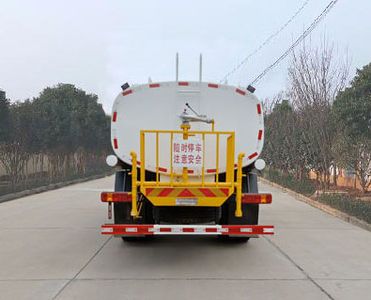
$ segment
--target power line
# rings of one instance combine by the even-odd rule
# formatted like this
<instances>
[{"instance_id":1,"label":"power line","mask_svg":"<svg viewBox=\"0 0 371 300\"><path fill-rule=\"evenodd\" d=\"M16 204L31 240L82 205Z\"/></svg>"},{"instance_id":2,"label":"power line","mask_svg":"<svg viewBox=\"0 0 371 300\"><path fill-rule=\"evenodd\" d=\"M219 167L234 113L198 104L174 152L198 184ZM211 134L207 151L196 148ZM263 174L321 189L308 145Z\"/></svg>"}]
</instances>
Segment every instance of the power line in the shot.
<instances>
[{"instance_id":1,"label":"power line","mask_svg":"<svg viewBox=\"0 0 371 300\"><path fill-rule=\"evenodd\" d=\"M280 27L277 31L272 34L258 47L247 56L229 72L226 74L220 82L224 81L241 67L253 56L258 52L266 45L275 37L287 27L303 9L308 4L309 0L306 0L302 5L288 21Z\"/></svg>"},{"instance_id":2,"label":"power line","mask_svg":"<svg viewBox=\"0 0 371 300\"><path fill-rule=\"evenodd\" d=\"M304 40L306 36L310 34L315 28L329 12L334 6L338 1L339 0L333 0L335 1L331 1L321 13L311 24L297 39L276 61L269 66L253 80L253 81L249 84L253 86L255 84L263 77L272 69L277 65L285 58L286 58L291 51L303 40Z\"/></svg>"}]
</instances>

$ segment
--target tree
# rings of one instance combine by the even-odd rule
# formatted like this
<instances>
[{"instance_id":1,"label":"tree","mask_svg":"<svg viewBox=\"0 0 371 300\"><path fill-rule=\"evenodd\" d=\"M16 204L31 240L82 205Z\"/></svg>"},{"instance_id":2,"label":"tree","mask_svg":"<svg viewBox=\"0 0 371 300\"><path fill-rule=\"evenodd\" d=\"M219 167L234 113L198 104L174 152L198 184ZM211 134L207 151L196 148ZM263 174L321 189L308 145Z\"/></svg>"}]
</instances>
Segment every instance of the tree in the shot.
<instances>
[{"instance_id":1,"label":"tree","mask_svg":"<svg viewBox=\"0 0 371 300\"><path fill-rule=\"evenodd\" d=\"M9 114L10 116L9 108L10 104L8 100L7 100L5 96L5 91L0 93L0 139L0 143L4 142L9 138L10 118Z\"/></svg>"},{"instance_id":2,"label":"tree","mask_svg":"<svg viewBox=\"0 0 371 300\"><path fill-rule=\"evenodd\" d=\"M7 128L7 133L8 135L6 141L1 145L0 156L0 160L7 173L9 176L12 187L14 187L24 176L24 169L32 151L32 147L35 145L32 137L33 133L31 124L32 108L31 104L28 100L23 103L14 103L9 106L9 120Z\"/></svg>"},{"instance_id":3,"label":"tree","mask_svg":"<svg viewBox=\"0 0 371 300\"><path fill-rule=\"evenodd\" d=\"M274 106L270 114L266 115L265 120L265 125L266 129L265 131L266 141L264 149L264 154L267 158L268 164L287 173L292 167L287 155L291 147L291 136L288 131L293 124L293 113L292 108L287 100L279 100Z\"/></svg>"},{"instance_id":4,"label":"tree","mask_svg":"<svg viewBox=\"0 0 371 300\"><path fill-rule=\"evenodd\" d=\"M84 173L85 171L86 160L89 153L100 153L107 148L109 141L107 133L106 117L101 105L98 102L98 97L87 93L71 84L58 84L57 86L44 89L41 93L39 97L34 100L37 122L37 126L40 130L39 138L41 147L43 152L47 153L51 167L51 177L65 175L69 172L74 172L77 166L80 172ZM77 154L77 163L76 160L76 152Z\"/></svg>"},{"instance_id":5,"label":"tree","mask_svg":"<svg viewBox=\"0 0 371 300\"><path fill-rule=\"evenodd\" d=\"M313 48L304 44L302 48L297 53L293 52L291 64L289 68L289 95L294 105L294 108L298 115L302 132L303 147L305 147L305 162L314 170L318 173L322 188L328 189L330 181L330 167L334 165L333 143L334 139L335 124L333 124L330 113L332 104L338 92L343 89L347 79L348 73L348 64L334 60L333 47L324 42L321 47Z\"/></svg>"},{"instance_id":6,"label":"tree","mask_svg":"<svg viewBox=\"0 0 371 300\"><path fill-rule=\"evenodd\" d=\"M371 62L361 70L357 70L356 76L352 81L350 87L339 93L334 103L332 116L338 127L338 139L334 146L334 151L340 166L349 169L353 169L357 177L364 192L366 192L371 183Z\"/></svg>"},{"instance_id":7,"label":"tree","mask_svg":"<svg viewBox=\"0 0 371 300\"><path fill-rule=\"evenodd\" d=\"M110 117L106 116L97 96L86 92L70 84L60 84L56 86L45 88L37 98L11 104L5 97L5 93L0 93L0 162L9 177L13 191L29 179L28 167L32 162L33 172L44 172L44 160L49 168L49 180L62 180L70 176L84 175L88 172L101 172L103 164L102 156L110 151L109 133Z\"/></svg>"},{"instance_id":8,"label":"tree","mask_svg":"<svg viewBox=\"0 0 371 300\"><path fill-rule=\"evenodd\" d=\"M300 121L297 114L288 100L283 99L283 94L276 96L273 106L265 116L265 135L266 137L263 155L269 166L282 171L287 174L289 173L299 179L307 177L308 171L308 164L306 161L305 152L301 129L300 126Z\"/></svg>"},{"instance_id":9,"label":"tree","mask_svg":"<svg viewBox=\"0 0 371 300\"><path fill-rule=\"evenodd\" d=\"M10 123L10 107L9 109L10 104L8 100L7 100L5 96L5 92L0 91L0 146L0 164L7 172L6 165L7 161L8 145L10 134L10 132L9 132L11 128Z\"/></svg>"}]
</instances>

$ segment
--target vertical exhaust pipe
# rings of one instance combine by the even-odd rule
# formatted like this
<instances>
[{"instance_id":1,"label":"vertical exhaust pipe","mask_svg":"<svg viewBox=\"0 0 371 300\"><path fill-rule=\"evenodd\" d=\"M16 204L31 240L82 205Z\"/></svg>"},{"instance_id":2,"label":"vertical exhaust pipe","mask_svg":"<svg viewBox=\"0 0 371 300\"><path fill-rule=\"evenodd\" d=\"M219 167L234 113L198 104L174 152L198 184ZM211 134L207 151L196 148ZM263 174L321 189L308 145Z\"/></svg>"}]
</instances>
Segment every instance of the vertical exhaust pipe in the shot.
<instances>
[{"instance_id":1,"label":"vertical exhaust pipe","mask_svg":"<svg viewBox=\"0 0 371 300\"><path fill-rule=\"evenodd\" d=\"M199 61L199 82L202 82L202 54L200 54Z\"/></svg>"},{"instance_id":2,"label":"vertical exhaust pipe","mask_svg":"<svg viewBox=\"0 0 371 300\"><path fill-rule=\"evenodd\" d=\"M176 62L175 60L176 66L176 82L178 82L179 68L179 55L177 51L176 56Z\"/></svg>"}]
</instances>

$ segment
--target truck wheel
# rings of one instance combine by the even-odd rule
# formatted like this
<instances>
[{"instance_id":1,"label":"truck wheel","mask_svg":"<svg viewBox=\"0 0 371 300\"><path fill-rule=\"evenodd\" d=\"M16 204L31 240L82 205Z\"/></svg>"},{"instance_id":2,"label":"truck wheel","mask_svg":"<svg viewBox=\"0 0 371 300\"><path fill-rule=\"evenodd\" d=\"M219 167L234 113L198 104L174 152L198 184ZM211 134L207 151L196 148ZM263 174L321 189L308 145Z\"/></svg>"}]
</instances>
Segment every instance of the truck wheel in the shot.
<instances>
[{"instance_id":1,"label":"truck wheel","mask_svg":"<svg viewBox=\"0 0 371 300\"><path fill-rule=\"evenodd\" d=\"M230 225L244 225L252 223L252 219L250 214L250 210L246 207L247 205L242 206L243 217L239 218L235 217L234 212L235 214L235 195L233 195L222 205L222 213L221 224ZM243 237L236 236L222 235L217 236L222 240L231 241L229 242L246 243L251 237L241 236Z\"/></svg>"},{"instance_id":2,"label":"truck wheel","mask_svg":"<svg viewBox=\"0 0 371 300\"><path fill-rule=\"evenodd\" d=\"M148 200L144 199L142 210L142 218L135 222L133 222L133 220L130 214L131 212L131 206L127 205L127 211L126 211L128 218L129 221L126 222L126 224L136 223L137 224L154 224L153 215L153 206ZM151 235L141 235L139 236L128 236L122 237L123 241L128 242L137 242L149 239L153 236Z\"/></svg>"},{"instance_id":3,"label":"truck wheel","mask_svg":"<svg viewBox=\"0 0 371 300\"><path fill-rule=\"evenodd\" d=\"M246 204L242 205L243 218L239 218L235 217L234 214L236 206L235 199L235 195L233 195L222 205L222 217L220 221L221 224L238 225L248 224L249 225L258 225L259 204ZM258 193L257 176L256 174L249 173L245 178L242 183L242 193ZM219 236L223 239L227 239L234 242L246 242L251 238L249 237Z\"/></svg>"},{"instance_id":4,"label":"truck wheel","mask_svg":"<svg viewBox=\"0 0 371 300\"><path fill-rule=\"evenodd\" d=\"M143 205L143 218L138 221L140 222L134 222L131 216L131 203L114 203L114 224L129 224L140 223L153 224L152 205L149 201L145 199ZM122 191L127 192L131 191L131 179L130 170L124 170L117 171L115 175L115 191ZM146 236L126 236L121 238L126 242L133 241L138 241L143 240Z\"/></svg>"},{"instance_id":5,"label":"truck wheel","mask_svg":"<svg viewBox=\"0 0 371 300\"><path fill-rule=\"evenodd\" d=\"M132 219L130 214L131 210L130 203L114 203L114 224L132 224ZM131 177L129 174L130 170L124 170L117 171L115 175L115 191L120 192L124 191L127 192L131 190ZM136 240L136 237L121 237L125 241L132 241Z\"/></svg>"},{"instance_id":6,"label":"truck wheel","mask_svg":"<svg viewBox=\"0 0 371 300\"><path fill-rule=\"evenodd\" d=\"M244 206L246 210L246 212L247 224L252 225L256 225L258 224L259 212L259 204L245 204ZM253 193L257 194L258 192L258 185L257 174L252 173L248 173L246 178L248 179L244 181L245 185L245 187L243 184L242 191L244 193Z\"/></svg>"},{"instance_id":7,"label":"truck wheel","mask_svg":"<svg viewBox=\"0 0 371 300\"><path fill-rule=\"evenodd\" d=\"M131 223L130 209L130 204L128 203L114 203L114 223L117 224L126 224ZM116 172L115 177L115 192L120 192L124 191L126 192L131 190L131 176L127 173L129 173L129 170L121 170Z\"/></svg>"}]
</instances>

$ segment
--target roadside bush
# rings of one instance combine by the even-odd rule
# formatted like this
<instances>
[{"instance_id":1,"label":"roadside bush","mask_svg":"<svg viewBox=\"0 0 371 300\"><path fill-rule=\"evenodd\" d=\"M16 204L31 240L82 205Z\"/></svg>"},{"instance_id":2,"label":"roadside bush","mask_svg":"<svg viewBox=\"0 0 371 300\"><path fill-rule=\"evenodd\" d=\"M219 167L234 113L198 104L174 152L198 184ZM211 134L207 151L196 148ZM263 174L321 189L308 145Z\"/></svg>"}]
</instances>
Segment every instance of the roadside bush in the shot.
<instances>
[{"instance_id":1,"label":"roadside bush","mask_svg":"<svg viewBox=\"0 0 371 300\"><path fill-rule=\"evenodd\" d=\"M322 194L318 199L319 202L326 204L334 208L353 216L357 218L365 221L371 224L371 201L364 201L351 196L347 194Z\"/></svg>"},{"instance_id":2,"label":"roadside bush","mask_svg":"<svg viewBox=\"0 0 371 300\"><path fill-rule=\"evenodd\" d=\"M71 172L63 176L57 177L51 177L47 171L45 171L29 174L23 178L15 185L10 185L10 180L8 175L0 176L0 197L7 194L11 193L20 192L26 190L42 187L47 185L60 183L77 179L85 178L90 176L106 174L112 173L112 168L108 167L103 158L95 161L88 161L84 170L83 174L76 172Z\"/></svg>"},{"instance_id":3,"label":"roadside bush","mask_svg":"<svg viewBox=\"0 0 371 300\"><path fill-rule=\"evenodd\" d=\"M294 176L285 174L277 170L273 169L268 169L263 172L263 177L282 186L286 187L297 192L307 196L311 196L316 190L316 187L314 182L307 178L304 178L300 180L296 179Z\"/></svg>"}]
</instances>

